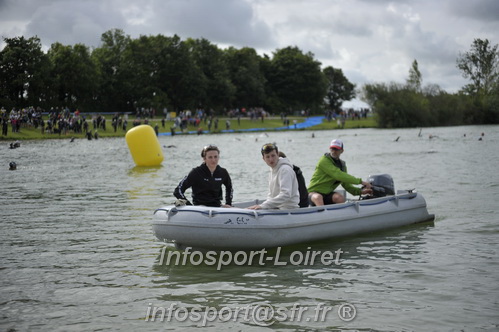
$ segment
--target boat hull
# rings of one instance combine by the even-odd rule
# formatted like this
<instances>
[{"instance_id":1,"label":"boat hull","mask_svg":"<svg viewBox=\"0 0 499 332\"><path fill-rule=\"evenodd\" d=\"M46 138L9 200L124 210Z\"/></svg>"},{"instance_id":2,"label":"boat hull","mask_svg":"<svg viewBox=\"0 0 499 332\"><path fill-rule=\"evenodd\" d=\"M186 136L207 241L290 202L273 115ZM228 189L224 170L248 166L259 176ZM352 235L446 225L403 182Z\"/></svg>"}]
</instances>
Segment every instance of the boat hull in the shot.
<instances>
[{"instance_id":1,"label":"boat hull","mask_svg":"<svg viewBox=\"0 0 499 332\"><path fill-rule=\"evenodd\" d=\"M255 201L243 203L234 208L214 208L202 206L186 206L180 207L168 206L156 209L153 219L153 231L157 238L163 241L175 243L180 248L190 247L220 250L244 250L268 248L292 245L326 239L360 234L434 220L434 215L428 213L426 203L422 195L418 193L405 192L397 195L319 207L312 207L288 210L250 210L243 208L259 202Z\"/></svg>"}]
</instances>

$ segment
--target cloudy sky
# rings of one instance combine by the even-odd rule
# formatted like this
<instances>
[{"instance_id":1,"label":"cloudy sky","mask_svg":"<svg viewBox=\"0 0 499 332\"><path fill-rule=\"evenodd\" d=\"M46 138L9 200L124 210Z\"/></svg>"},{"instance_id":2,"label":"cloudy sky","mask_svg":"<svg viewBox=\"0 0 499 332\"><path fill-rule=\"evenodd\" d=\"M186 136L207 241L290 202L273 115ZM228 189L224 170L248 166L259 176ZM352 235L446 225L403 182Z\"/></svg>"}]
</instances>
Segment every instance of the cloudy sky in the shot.
<instances>
[{"instance_id":1,"label":"cloudy sky","mask_svg":"<svg viewBox=\"0 0 499 332\"><path fill-rule=\"evenodd\" d=\"M383 82L404 82L413 61L417 59L423 78L423 84L437 84L447 92L455 92L467 83L455 65L459 53L469 51L474 38L487 39L494 45L499 44L499 0L281 0L0 0L0 50L5 46L2 38L20 36L30 37L35 35L40 38L45 50L54 42L72 45L79 43L95 47L99 46L101 33L117 27L133 38L143 35L178 35L182 38L205 38L220 47L253 47L260 54L272 55L275 50L289 46L296 46L306 53L311 51L323 65L342 69L346 77L359 87L366 83Z\"/></svg>"}]
</instances>

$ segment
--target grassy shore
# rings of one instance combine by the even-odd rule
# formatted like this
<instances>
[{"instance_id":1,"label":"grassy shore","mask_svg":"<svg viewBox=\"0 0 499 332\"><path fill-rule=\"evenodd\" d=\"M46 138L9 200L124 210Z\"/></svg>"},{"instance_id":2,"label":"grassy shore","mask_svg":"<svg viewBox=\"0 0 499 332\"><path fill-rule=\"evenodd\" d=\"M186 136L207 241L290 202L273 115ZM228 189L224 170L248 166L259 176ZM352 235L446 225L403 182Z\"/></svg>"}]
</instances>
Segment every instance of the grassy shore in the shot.
<instances>
[{"instance_id":1,"label":"grassy shore","mask_svg":"<svg viewBox=\"0 0 499 332\"><path fill-rule=\"evenodd\" d=\"M220 118L217 131L212 127L210 133L221 133L225 128L225 124L227 119L232 123L230 129L237 131L258 128L264 128L270 131L284 126L280 117L265 118L263 122L261 120L253 121L246 118L242 118L239 124L237 119ZM42 139L65 139L73 137L76 138L86 138L83 133L74 133L70 131L65 134L53 133L42 133L40 128L37 129L28 127L22 127L18 133L12 133L12 127L9 125L7 136L0 136L0 140L19 140ZM290 123L290 130L323 130L340 129L335 121L329 121L324 120L321 124L303 129L293 129L295 120L299 123L305 122L306 118L302 117L289 117ZM106 116L106 130L98 129L99 138L108 137L124 137L126 133L122 128L118 128L116 133L111 125L111 116ZM345 129L352 128L369 128L376 127L376 120L372 117L358 120L347 120L344 127ZM164 127L160 118L149 120L149 124L153 127L158 126L159 133L170 133L170 129L173 125L173 121L166 121ZM197 127L189 125L186 132L198 131ZM207 124L201 122L199 127L204 131L208 130ZM127 130L133 128L133 118L130 117ZM93 128L91 120L86 120L89 124L89 129L92 133L96 132ZM176 134L184 134L176 128Z\"/></svg>"}]
</instances>

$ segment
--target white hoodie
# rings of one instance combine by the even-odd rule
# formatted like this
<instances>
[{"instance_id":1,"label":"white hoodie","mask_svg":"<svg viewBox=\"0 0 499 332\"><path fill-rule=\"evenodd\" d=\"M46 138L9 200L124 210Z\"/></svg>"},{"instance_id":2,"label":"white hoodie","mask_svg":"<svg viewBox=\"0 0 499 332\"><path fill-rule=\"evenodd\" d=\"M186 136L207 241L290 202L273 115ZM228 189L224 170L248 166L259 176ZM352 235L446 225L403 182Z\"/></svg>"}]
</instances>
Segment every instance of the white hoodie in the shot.
<instances>
[{"instance_id":1,"label":"white hoodie","mask_svg":"<svg viewBox=\"0 0 499 332\"><path fill-rule=\"evenodd\" d=\"M290 209L299 208L299 204L300 198L297 179L292 165L287 158L279 158L279 159L275 167L271 169L269 177L269 192L266 201L259 205L263 209Z\"/></svg>"}]
</instances>

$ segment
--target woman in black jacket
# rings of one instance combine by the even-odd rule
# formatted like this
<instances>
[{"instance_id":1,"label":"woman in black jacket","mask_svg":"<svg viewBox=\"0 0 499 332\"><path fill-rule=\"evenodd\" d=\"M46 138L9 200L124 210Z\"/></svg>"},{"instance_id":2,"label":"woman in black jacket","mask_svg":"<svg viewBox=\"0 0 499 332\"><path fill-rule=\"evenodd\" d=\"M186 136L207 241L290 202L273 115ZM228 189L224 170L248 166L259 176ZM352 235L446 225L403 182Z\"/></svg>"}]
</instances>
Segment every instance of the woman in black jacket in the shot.
<instances>
[{"instance_id":1,"label":"woman in black jacket","mask_svg":"<svg viewBox=\"0 0 499 332\"><path fill-rule=\"evenodd\" d=\"M187 205L201 205L216 207L230 207L232 203L232 194L233 194L231 178L227 170L218 165L220 152L217 146L209 145L204 147L200 154L203 159L203 163L199 166L192 169L187 176L182 179L174 191L174 196L178 199L185 200ZM192 188L192 204L188 200L185 195L185 191L189 188ZM223 198L222 185L225 185L225 205L220 204Z\"/></svg>"}]
</instances>

